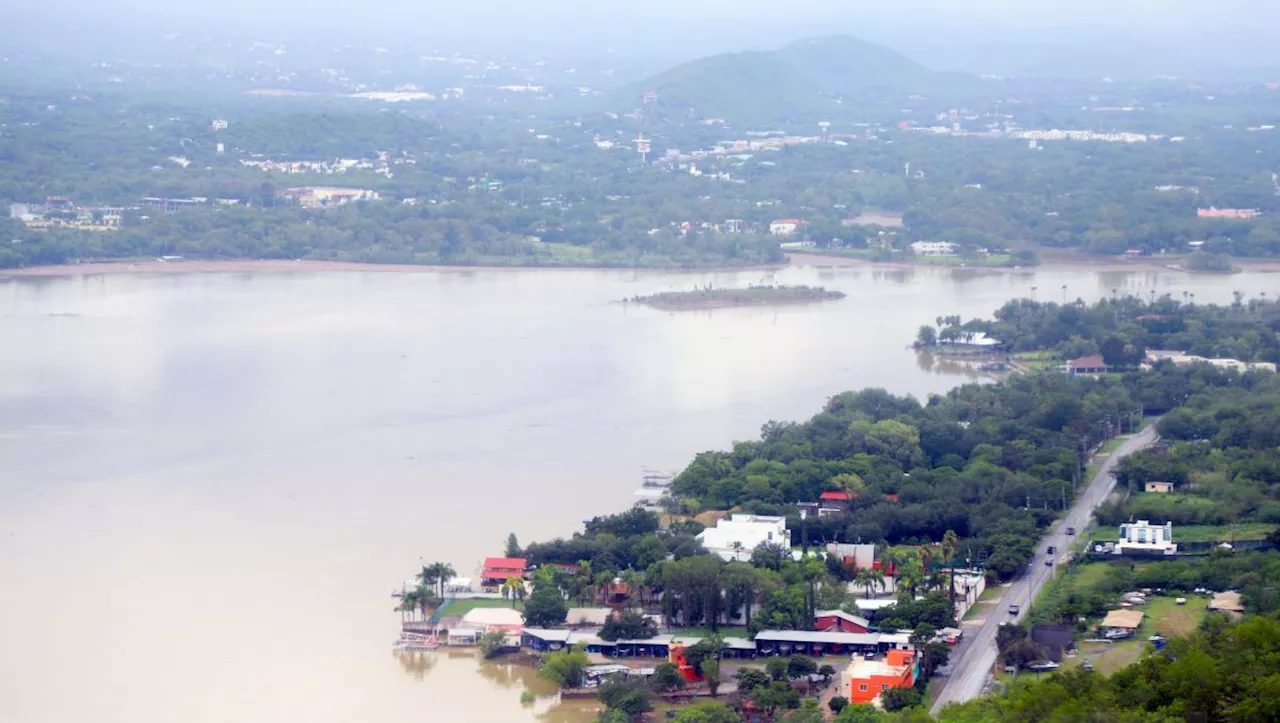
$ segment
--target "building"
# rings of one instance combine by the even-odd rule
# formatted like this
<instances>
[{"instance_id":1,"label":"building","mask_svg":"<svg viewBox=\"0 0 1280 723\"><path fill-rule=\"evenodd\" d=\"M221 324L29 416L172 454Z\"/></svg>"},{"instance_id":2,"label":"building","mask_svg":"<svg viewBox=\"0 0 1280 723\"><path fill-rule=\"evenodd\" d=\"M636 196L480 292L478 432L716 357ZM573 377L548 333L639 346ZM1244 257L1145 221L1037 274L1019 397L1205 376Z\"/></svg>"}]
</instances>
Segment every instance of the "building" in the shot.
<instances>
[{"instance_id":1,"label":"building","mask_svg":"<svg viewBox=\"0 0 1280 723\"><path fill-rule=\"evenodd\" d=\"M1173 483L1156 481L1149 481L1145 483L1144 491L1150 493L1169 493L1173 491L1174 487Z\"/></svg>"},{"instance_id":2,"label":"building","mask_svg":"<svg viewBox=\"0 0 1280 723\"><path fill-rule=\"evenodd\" d=\"M513 608L505 607L478 607L467 612L463 617L459 627L479 630L483 632L498 630L519 636L523 630L524 626L523 614Z\"/></svg>"},{"instance_id":3,"label":"building","mask_svg":"<svg viewBox=\"0 0 1280 723\"><path fill-rule=\"evenodd\" d=\"M480 576L482 586L487 588L500 587L510 576L524 579L527 562L526 558L508 558L490 557L485 559Z\"/></svg>"},{"instance_id":4,"label":"building","mask_svg":"<svg viewBox=\"0 0 1280 723\"><path fill-rule=\"evenodd\" d=\"M846 564L852 563L859 569L871 568L879 570L880 566L875 562L875 544L828 543L826 549L828 554L839 559Z\"/></svg>"},{"instance_id":5,"label":"building","mask_svg":"<svg viewBox=\"0 0 1280 723\"><path fill-rule=\"evenodd\" d=\"M1061 662L1066 651L1074 647L1074 636L1070 625L1042 625L1033 625L1030 634L1030 639L1044 654L1051 661L1057 663Z\"/></svg>"},{"instance_id":6,"label":"building","mask_svg":"<svg viewBox=\"0 0 1280 723\"><path fill-rule=\"evenodd\" d=\"M855 655L849 665L841 674L841 693L852 703L859 704L872 703L884 692L892 688L907 688L913 686L918 674L918 664L912 651L889 650L884 659L874 660Z\"/></svg>"},{"instance_id":7,"label":"building","mask_svg":"<svg viewBox=\"0 0 1280 723\"><path fill-rule=\"evenodd\" d=\"M282 198L295 201L304 208L325 208L342 205L354 201L378 200L380 196L377 192L371 189L334 187L324 186L288 187L277 194Z\"/></svg>"},{"instance_id":8,"label":"building","mask_svg":"<svg viewBox=\"0 0 1280 723\"><path fill-rule=\"evenodd\" d=\"M779 656L802 655L817 657L828 655L845 655L854 654L875 655L883 650L882 645L889 646L891 642L883 640L884 636L877 633L849 633L833 631L825 632L789 630L761 630L754 638L757 656Z\"/></svg>"},{"instance_id":9,"label":"building","mask_svg":"<svg viewBox=\"0 0 1280 723\"><path fill-rule=\"evenodd\" d=\"M1140 626L1145 615L1142 611L1122 609L1109 611L1099 626L1105 636L1114 637L1132 635Z\"/></svg>"},{"instance_id":10,"label":"building","mask_svg":"<svg viewBox=\"0 0 1280 723\"><path fill-rule=\"evenodd\" d=\"M957 247L955 243L943 241L927 242L929 241L918 241L912 243L910 246L915 255L920 256L945 257L955 256Z\"/></svg>"},{"instance_id":11,"label":"building","mask_svg":"<svg viewBox=\"0 0 1280 723\"><path fill-rule=\"evenodd\" d=\"M769 229L771 234L785 236L793 235L801 226L808 222L798 219L779 219L771 222Z\"/></svg>"},{"instance_id":12,"label":"building","mask_svg":"<svg viewBox=\"0 0 1280 723\"><path fill-rule=\"evenodd\" d=\"M842 513L848 510L852 501L852 496L849 492L842 490L828 490L821 493L819 500L819 515L823 516Z\"/></svg>"},{"instance_id":13,"label":"building","mask_svg":"<svg viewBox=\"0 0 1280 723\"><path fill-rule=\"evenodd\" d=\"M715 528L707 528L698 534L697 538L706 549L727 561L737 560L742 561L748 560L756 547L766 542L790 548L790 536L784 517L744 514L733 514L727 519L720 519Z\"/></svg>"},{"instance_id":14,"label":"building","mask_svg":"<svg viewBox=\"0 0 1280 723\"><path fill-rule=\"evenodd\" d=\"M1061 370L1073 376L1104 374L1108 367L1101 356L1094 355L1077 358L1067 362Z\"/></svg>"},{"instance_id":15,"label":"building","mask_svg":"<svg viewBox=\"0 0 1280 723\"><path fill-rule=\"evenodd\" d=\"M1237 619L1243 615L1244 611L1244 607L1239 593L1234 591L1227 591L1225 592L1217 593L1207 607L1208 610L1220 611L1226 613L1231 617Z\"/></svg>"},{"instance_id":16,"label":"building","mask_svg":"<svg viewBox=\"0 0 1280 723\"><path fill-rule=\"evenodd\" d=\"M1167 522L1163 525L1151 525L1147 520L1140 520L1134 523L1121 524L1119 530L1119 539L1115 548L1115 554L1125 554L1129 553L1170 555L1177 552L1177 545L1172 542L1172 522Z\"/></svg>"},{"instance_id":17,"label":"building","mask_svg":"<svg viewBox=\"0 0 1280 723\"><path fill-rule=\"evenodd\" d=\"M1222 219L1245 220L1256 218L1260 213L1254 209L1221 209L1212 207L1197 209L1197 217L1203 219Z\"/></svg>"},{"instance_id":18,"label":"building","mask_svg":"<svg viewBox=\"0 0 1280 723\"><path fill-rule=\"evenodd\" d=\"M837 609L837 610L816 611L814 621L814 630L822 632L868 633L870 624L867 619Z\"/></svg>"}]
</instances>

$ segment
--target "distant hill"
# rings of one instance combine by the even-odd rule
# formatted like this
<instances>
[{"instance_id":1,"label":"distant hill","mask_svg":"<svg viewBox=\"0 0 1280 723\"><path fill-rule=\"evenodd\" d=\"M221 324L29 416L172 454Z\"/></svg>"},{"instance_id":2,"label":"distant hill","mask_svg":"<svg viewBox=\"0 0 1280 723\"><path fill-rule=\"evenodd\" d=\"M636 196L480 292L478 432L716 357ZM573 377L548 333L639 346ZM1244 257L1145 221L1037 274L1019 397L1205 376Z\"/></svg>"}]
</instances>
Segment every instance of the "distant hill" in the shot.
<instances>
[{"instance_id":1,"label":"distant hill","mask_svg":"<svg viewBox=\"0 0 1280 723\"><path fill-rule=\"evenodd\" d=\"M846 35L801 40L777 50L721 54L687 62L608 96L609 109L626 111L640 106L643 95L650 90L658 95L655 111L693 113L700 117L721 117L743 122L814 120L841 113L850 104L894 99L913 93L952 92L981 83L974 76L958 73L941 73L930 70L893 50Z\"/></svg>"}]
</instances>

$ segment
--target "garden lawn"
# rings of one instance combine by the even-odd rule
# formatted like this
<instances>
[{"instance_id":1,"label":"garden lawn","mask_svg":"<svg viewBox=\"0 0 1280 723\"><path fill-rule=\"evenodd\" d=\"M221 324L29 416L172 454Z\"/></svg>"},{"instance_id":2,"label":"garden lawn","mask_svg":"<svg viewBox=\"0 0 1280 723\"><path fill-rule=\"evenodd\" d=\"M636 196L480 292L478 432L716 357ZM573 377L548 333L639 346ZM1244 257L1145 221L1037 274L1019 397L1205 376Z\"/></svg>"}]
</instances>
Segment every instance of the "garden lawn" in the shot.
<instances>
[{"instance_id":1,"label":"garden lawn","mask_svg":"<svg viewBox=\"0 0 1280 723\"><path fill-rule=\"evenodd\" d=\"M444 606L440 611L440 615L464 615L473 609L480 608L513 607L510 600L486 598L469 598L467 599L456 599ZM523 610L523 602L518 600L513 609Z\"/></svg>"}]
</instances>

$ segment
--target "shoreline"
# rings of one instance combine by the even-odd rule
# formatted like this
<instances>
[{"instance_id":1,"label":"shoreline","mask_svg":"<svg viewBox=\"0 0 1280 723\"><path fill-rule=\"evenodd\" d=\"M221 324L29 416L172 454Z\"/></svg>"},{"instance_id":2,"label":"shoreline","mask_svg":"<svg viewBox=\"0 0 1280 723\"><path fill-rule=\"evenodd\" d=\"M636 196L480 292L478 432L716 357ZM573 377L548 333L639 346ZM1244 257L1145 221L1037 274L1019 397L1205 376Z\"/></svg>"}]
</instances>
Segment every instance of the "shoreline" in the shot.
<instances>
[{"instance_id":1,"label":"shoreline","mask_svg":"<svg viewBox=\"0 0 1280 723\"><path fill-rule=\"evenodd\" d=\"M580 266L427 265L313 260L253 260L109 261L0 269L0 281L22 278L47 278L97 275L265 272L380 272L425 273L475 271L495 272L538 271L619 271L665 273L719 273L797 268L868 267L894 269L944 269L956 271L979 271L987 273L1034 273L1038 270L1069 269L1092 271L1171 271L1190 275L1213 274L1176 268L1155 257L1143 261L1103 258L1057 256L1032 267L1013 267L938 265L900 262L879 262L847 257L816 254L787 254L785 263L748 266L714 266L694 268L668 268ZM1280 273L1280 259L1234 259L1240 272Z\"/></svg>"},{"instance_id":2,"label":"shoreline","mask_svg":"<svg viewBox=\"0 0 1280 723\"><path fill-rule=\"evenodd\" d=\"M790 254L786 256L794 267L851 267L860 266L895 269L940 269L957 271L1014 274L1034 273L1039 270L1055 270L1066 269L1103 272L1154 271L1170 271L1192 275L1210 274L1229 275L1223 272L1200 272L1177 267L1158 257L1146 257L1140 260L1134 260L1106 257L1093 257L1071 254L1056 254L1035 266L1022 267L920 263L904 262L881 262L845 256L836 256L813 253ZM1232 258L1238 272L1280 272L1280 259L1244 258Z\"/></svg>"}]
</instances>

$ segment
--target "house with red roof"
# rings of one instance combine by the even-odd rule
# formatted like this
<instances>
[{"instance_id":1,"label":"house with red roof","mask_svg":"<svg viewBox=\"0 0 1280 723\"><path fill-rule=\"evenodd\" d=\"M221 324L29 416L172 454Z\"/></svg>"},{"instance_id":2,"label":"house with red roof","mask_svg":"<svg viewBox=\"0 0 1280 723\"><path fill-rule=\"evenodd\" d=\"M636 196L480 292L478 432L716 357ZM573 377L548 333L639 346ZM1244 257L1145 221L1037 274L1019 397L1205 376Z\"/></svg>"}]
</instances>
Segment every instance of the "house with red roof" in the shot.
<instances>
[{"instance_id":1,"label":"house with red roof","mask_svg":"<svg viewBox=\"0 0 1280 723\"><path fill-rule=\"evenodd\" d=\"M1107 370L1107 365L1101 356L1093 355L1070 360L1063 368L1063 371L1073 376L1105 374Z\"/></svg>"},{"instance_id":2,"label":"house with red roof","mask_svg":"<svg viewBox=\"0 0 1280 723\"><path fill-rule=\"evenodd\" d=\"M819 515L822 516L839 513L847 511L853 499L852 495L848 492L843 490L828 490L821 493L819 497Z\"/></svg>"},{"instance_id":3,"label":"house with red roof","mask_svg":"<svg viewBox=\"0 0 1280 723\"><path fill-rule=\"evenodd\" d=\"M524 579L528 561L524 558L487 557L484 561L480 577L482 586L487 588L500 586L508 579L512 577Z\"/></svg>"},{"instance_id":4,"label":"house with red roof","mask_svg":"<svg viewBox=\"0 0 1280 723\"><path fill-rule=\"evenodd\" d=\"M866 619L838 609L832 610L820 610L815 613L814 624L814 630L822 632L865 633L869 632L870 622Z\"/></svg>"}]
</instances>

